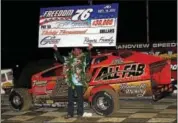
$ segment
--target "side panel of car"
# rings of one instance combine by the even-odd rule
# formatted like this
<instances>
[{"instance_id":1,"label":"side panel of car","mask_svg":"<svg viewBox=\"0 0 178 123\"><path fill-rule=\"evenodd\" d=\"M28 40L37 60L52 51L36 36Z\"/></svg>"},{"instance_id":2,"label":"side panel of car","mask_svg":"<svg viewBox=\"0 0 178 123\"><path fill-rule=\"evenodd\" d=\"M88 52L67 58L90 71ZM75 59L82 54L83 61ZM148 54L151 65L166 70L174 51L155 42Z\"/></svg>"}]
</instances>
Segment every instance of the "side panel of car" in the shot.
<instances>
[{"instance_id":1,"label":"side panel of car","mask_svg":"<svg viewBox=\"0 0 178 123\"><path fill-rule=\"evenodd\" d=\"M146 64L137 63L133 62L127 62L129 61L125 62L121 63L123 64L110 65L106 67L101 67L95 68L96 70L95 75L93 75L90 84L89 82L90 87L94 86L95 87L89 90L91 90L91 94L92 96L93 92L96 92L102 88L109 87L107 88L114 89L118 94L119 92L119 96L123 96L130 97L128 96L134 97L147 96L151 96L152 94L152 88L151 86L149 66Z\"/></svg>"},{"instance_id":2,"label":"side panel of car","mask_svg":"<svg viewBox=\"0 0 178 123\"><path fill-rule=\"evenodd\" d=\"M62 77L63 79L62 70L63 70L61 66L58 66L51 68L42 72L38 74L33 76L32 79L32 91L34 95L40 95L51 94L53 90L54 92L55 90L56 85L57 87L58 79L59 81Z\"/></svg>"},{"instance_id":3,"label":"side panel of car","mask_svg":"<svg viewBox=\"0 0 178 123\"><path fill-rule=\"evenodd\" d=\"M93 76L92 81L88 84L92 86L94 86L92 85L107 84L125 83L127 83L135 81L149 80L150 78L149 66L145 64L136 63L132 62L133 63L123 64L116 65L112 65L105 67L101 67L96 70L97 71L95 75Z\"/></svg>"},{"instance_id":4,"label":"side panel of car","mask_svg":"<svg viewBox=\"0 0 178 123\"><path fill-rule=\"evenodd\" d=\"M141 81L138 81L126 83L113 84L109 85L113 88L114 88L115 91L118 92L119 96L122 97L138 97L151 96L152 94L152 89L150 80L145 80Z\"/></svg>"}]
</instances>

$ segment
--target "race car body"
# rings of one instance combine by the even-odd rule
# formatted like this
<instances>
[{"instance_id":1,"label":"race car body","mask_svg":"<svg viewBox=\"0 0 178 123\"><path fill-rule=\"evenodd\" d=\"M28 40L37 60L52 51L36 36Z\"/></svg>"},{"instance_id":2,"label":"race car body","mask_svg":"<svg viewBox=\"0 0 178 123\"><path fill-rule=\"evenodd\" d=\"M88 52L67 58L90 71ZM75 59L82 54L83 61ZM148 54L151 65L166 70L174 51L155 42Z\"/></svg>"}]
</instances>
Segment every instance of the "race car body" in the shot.
<instances>
[{"instance_id":1,"label":"race car body","mask_svg":"<svg viewBox=\"0 0 178 123\"><path fill-rule=\"evenodd\" d=\"M89 67L87 68L88 86L85 90L83 95L85 101L89 102L95 112L101 115L109 115L117 111L119 104L119 97L141 97L152 96L154 100L158 100L168 93L172 93L173 89L171 82L170 61L168 60L163 60L162 58L150 55L132 51L117 51L95 56L93 57ZM19 110L23 110L27 109L32 105L28 102L33 102L34 104L45 103L53 105L59 102L63 102L67 101L67 92L68 87L64 80L63 65L59 64L55 64L54 67L49 68L37 73L32 76L31 81L31 88L29 89L20 88L14 89L11 94L9 99L14 109ZM23 105L17 106L17 104L13 103L14 96L18 96L24 97L23 101Z\"/></svg>"},{"instance_id":2,"label":"race car body","mask_svg":"<svg viewBox=\"0 0 178 123\"><path fill-rule=\"evenodd\" d=\"M171 64L171 80L174 85L177 85L177 42L175 41L161 41L161 42L159 41L155 42L154 40L154 43L131 43L127 44L121 43L123 44L118 44L117 48L120 50L128 50L133 49L131 50L141 52L143 53L161 57L161 58L166 60L170 60Z\"/></svg>"}]
</instances>

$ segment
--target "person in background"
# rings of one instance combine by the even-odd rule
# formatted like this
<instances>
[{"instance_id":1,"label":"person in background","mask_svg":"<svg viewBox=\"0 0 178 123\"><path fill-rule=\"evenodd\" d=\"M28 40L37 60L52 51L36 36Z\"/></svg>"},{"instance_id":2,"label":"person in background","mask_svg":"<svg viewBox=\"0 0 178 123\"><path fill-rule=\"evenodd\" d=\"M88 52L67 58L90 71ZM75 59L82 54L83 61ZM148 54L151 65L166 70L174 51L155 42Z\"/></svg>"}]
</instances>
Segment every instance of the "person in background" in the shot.
<instances>
[{"instance_id":1,"label":"person in background","mask_svg":"<svg viewBox=\"0 0 178 123\"><path fill-rule=\"evenodd\" d=\"M86 87L87 87L86 76L86 66L89 64L91 56L91 50L93 46L90 43L88 47L88 52L81 52L83 51L79 48L74 48L71 53L69 53L68 57L61 56L56 45L55 44L53 48L55 52L55 54L54 52L56 60L61 63L64 64L64 69L65 81L67 82L68 86L68 105L67 114L65 117L66 119L71 118L74 116L74 95L76 90L77 98L77 114L79 118L83 116L84 111L83 100L83 88Z\"/></svg>"}]
</instances>

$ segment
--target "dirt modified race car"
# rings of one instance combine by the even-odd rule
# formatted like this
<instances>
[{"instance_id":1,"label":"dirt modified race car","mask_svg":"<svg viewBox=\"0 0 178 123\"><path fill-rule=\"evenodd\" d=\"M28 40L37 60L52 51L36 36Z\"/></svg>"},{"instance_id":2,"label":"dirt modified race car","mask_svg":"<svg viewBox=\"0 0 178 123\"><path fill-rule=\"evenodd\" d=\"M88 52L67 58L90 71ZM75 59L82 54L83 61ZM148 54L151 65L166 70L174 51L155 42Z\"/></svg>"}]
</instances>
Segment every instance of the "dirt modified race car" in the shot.
<instances>
[{"instance_id":1,"label":"dirt modified race car","mask_svg":"<svg viewBox=\"0 0 178 123\"><path fill-rule=\"evenodd\" d=\"M83 94L84 99L90 104L92 108L97 114L106 116L110 115L118 110L119 106L119 98L122 97L147 97L152 96L152 100L158 100L168 94L173 93L174 88L171 82L170 60L163 60L162 58L154 56L133 51L118 51L116 52L112 52L99 55L93 57L89 66L86 73L89 78L88 81L88 86L85 90ZM45 104L57 105L58 102L67 102L67 91L68 87L64 80L63 69L63 65L59 64L55 64L54 66L49 68L43 69L39 72L34 73L28 76L31 80L31 87L28 88L24 86L23 88L14 88L11 92L9 99L11 106L14 110L27 110L34 104ZM23 71L21 76L25 75L25 72ZM29 69L32 66L28 66Z\"/></svg>"}]
</instances>

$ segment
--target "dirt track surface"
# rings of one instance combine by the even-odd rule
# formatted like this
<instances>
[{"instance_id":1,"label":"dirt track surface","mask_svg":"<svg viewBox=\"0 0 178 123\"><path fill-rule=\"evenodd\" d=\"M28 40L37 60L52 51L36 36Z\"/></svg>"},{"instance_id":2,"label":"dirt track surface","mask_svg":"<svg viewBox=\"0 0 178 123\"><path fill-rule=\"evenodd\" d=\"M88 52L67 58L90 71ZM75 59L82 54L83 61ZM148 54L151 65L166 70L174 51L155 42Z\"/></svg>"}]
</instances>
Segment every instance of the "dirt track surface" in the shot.
<instances>
[{"instance_id":1,"label":"dirt track surface","mask_svg":"<svg viewBox=\"0 0 178 123\"><path fill-rule=\"evenodd\" d=\"M67 120L62 117L66 114L66 109L64 108L45 108L35 107L32 109L28 111L22 112L13 112L10 108L8 102L8 96L6 95L1 95L1 99L2 103L1 108L1 119L2 123L50 123L71 122L80 122L84 123L91 122L89 123L100 122L104 122L109 123L107 122L124 123L152 123L150 122L157 123L177 123L177 95L176 95L159 100L161 101L156 102L152 102L148 99L140 100L130 99L132 100L125 100L127 99L120 100L120 110L115 114L109 117L102 117L97 115L90 109L89 108L85 109L85 112L89 113L93 113L91 117L84 117L81 119L77 119L76 117Z\"/></svg>"}]
</instances>

